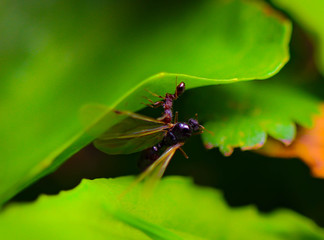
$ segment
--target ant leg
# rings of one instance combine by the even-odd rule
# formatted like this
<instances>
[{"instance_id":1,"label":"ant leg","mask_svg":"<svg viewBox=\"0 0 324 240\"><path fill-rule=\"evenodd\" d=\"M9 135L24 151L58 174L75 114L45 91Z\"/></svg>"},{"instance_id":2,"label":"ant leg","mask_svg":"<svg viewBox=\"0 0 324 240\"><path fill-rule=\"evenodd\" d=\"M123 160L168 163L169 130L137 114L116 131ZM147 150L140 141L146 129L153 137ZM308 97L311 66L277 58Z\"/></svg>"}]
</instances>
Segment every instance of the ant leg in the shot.
<instances>
[{"instance_id":1,"label":"ant leg","mask_svg":"<svg viewBox=\"0 0 324 240\"><path fill-rule=\"evenodd\" d=\"M178 121L178 111L176 111L175 114L174 123L177 123Z\"/></svg>"},{"instance_id":2,"label":"ant leg","mask_svg":"<svg viewBox=\"0 0 324 240\"><path fill-rule=\"evenodd\" d=\"M156 103L152 101L152 100L145 96L142 97L144 98L150 102L152 104Z\"/></svg>"},{"instance_id":3,"label":"ant leg","mask_svg":"<svg viewBox=\"0 0 324 240\"><path fill-rule=\"evenodd\" d=\"M142 103L144 102L140 103L143 104L149 107L153 108L157 108L161 106L163 102L154 102L156 103L152 102L152 104Z\"/></svg>"},{"instance_id":4,"label":"ant leg","mask_svg":"<svg viewBox=\"0 0 324 240\"><path fill-rule=\"evenodd\" d=\"M152 95L159 98L164 99L166 99L164 97L150 91L146 89L144 90L146 91Z\"/></svg>"},{"instance_id":5,"label":"ant leg","mask_svg":"<svg viewBox=\"0 0 324 240\"><path fill-rule=\"evenodd\" d=\"M185 158L188 159L189 157L188 156L181 147L179 149Z\"/></svg>"},{"instance_id":6,"label":"ant leg","mask_svg":"<svg viewBox=\"0 0 324 240\"><path fill-rule=\"evenodd\" d=\"M143 103L140 104L143 104L151 108L155 108L153 105L141 102Z\"/></svg>"},{"instance_id":7,"label":"ant leg","mask_svg":"<svg viewBox=\"0 0 324 240\"><path fill-rule=\"evenodd\" d=\"M178 76L176 76L176 88L174 89L177 89L177 85L178 87L177 82ZM177 96L177 92L176 90L174 96L175 94L175 98L179 97Z\"/></svg>"},{"instance_id":8,"label":"ant leg","mask_svg":"<svg viewBox=\"0 0 324 240\"><path fill-rule=\"evenodd\" d=\"M152 104L141 103L148 106L152 108L157 108L163 105L164 102L162 101L153 102L152 100L145 96L142 97L144 98L150 102Z\"/></svg>"},{"instance_id":9,"label":"ant leg","mask_svg":"<svg viewBox=\"0 0 324 240\"><path fill-rule=\"evenodd\" d=\"M153 102L152 100L147 97L144 96L143 98L144 98L150 102L152 104L153 108L156 108L162 106L164 102L162 101Z\"/></svg>"}]
</instances>

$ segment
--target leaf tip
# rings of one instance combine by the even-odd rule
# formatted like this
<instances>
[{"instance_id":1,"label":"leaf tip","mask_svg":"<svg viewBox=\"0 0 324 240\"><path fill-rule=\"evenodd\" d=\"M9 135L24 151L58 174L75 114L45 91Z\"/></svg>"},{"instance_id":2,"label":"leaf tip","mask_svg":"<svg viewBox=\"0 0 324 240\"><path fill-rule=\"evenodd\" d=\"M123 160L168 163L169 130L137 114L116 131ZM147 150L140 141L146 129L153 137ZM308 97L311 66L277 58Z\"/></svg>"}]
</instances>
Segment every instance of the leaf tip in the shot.
<instances>
[{"instance_id":1,"label":"leaf tip","mask_svg":"<svg viewBox=\"0 0 324 240\"><path fill-rule=\"evenodd\" d=\"M226 148L222 148L220 149L224 156L227 157L231 156L233 152L233 147L229 146L226 146Z\"/></svg>"},{"instance_id":2,"label":"leaf tip","mask_svg":"<svg viewBox=\"0 0 324 240\"><path fill-rule=\"evenodd\" d=\"M214 148L214 145L211 143L208 143L204 144L204 145L206 149L210 149Z\"/></svg>"},{"instance_id":3,"label":"leaf tip","mask_svg":"<svg viewBox=\"0 0 324 240\"><path fill-rule=\"evenodd\" d=\"M288 146L292 143L293 139L278 139L286 146Z\"/></svg>"},{"instance_id":4,"label":"leaf tip","mask_svg":"<svg viewBox=\"0 0 324 240\"><path fill-rule=\"evenodd\" d=\"M256 144L252 146L245 146L241 147L241 150L244 151L251 150L255 150L260 148L264 145L264 141L261 142Z\"/></svg>"}]
</instances>

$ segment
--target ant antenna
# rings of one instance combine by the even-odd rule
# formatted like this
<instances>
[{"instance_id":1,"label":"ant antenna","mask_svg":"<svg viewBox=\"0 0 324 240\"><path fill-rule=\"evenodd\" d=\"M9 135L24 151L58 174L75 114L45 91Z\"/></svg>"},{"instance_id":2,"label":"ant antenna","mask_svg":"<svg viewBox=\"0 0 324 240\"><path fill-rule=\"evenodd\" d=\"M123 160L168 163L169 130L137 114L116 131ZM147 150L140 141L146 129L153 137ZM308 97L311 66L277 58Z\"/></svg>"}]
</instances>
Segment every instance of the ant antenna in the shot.
<instances>
[{"instance_id":1,"label":"ant antenna","mask_svg":"<svg viewBox=\"0 0 324 240\"><path fill-rule=\"evenodd\" d=\"M207 132L213 136L215 135L214 132L211 131L205 128L204 126L200 125L200 127L202 130ZM195 117L195 118L198 122L198 115L196 112Z\"/></svg>"},{"instance_id":2,"label":"ant antenna","mask_svg":"<svg viewBox=\"0 0 324 240\"><path fill-rule=\"evenodd\" d=\"M211 131L202 126L201 126L203 130L209 133L210 135L214 136L215 135L214 132Z\"/></svg>"}]
</instances>

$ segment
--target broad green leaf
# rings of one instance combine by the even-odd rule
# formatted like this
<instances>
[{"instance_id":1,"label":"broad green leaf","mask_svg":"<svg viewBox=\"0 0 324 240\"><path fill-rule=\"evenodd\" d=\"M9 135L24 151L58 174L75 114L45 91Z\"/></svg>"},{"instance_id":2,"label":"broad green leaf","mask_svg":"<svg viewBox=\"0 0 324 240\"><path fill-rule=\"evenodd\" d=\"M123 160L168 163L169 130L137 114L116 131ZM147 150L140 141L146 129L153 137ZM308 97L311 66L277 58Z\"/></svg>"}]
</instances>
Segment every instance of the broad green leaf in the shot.
<instances>
[{"instance_id":1,"label":"broad green leaf","mask_svg":"<svg viewBox=\"0 0 324 240\"><path fill-rule=\"evenodd\" d=\"M71 155L93 140L93 136L85 135L86 129L94 122L102 117L105 112L89 114L89 126L83 126L79 118L80 109L90 103L100 103L112 108L135 111L143 107L141 103L148 94L144 89L148 89L159 94L174 91L176 76L190 88L206 85L221 84L247 80L268 78L278 72L289 58L288 47L291 30L291 23L274 11L269 13L269 6L261 2L230 0L196 2L180 5L162 1L142 4L138 1L40 1L8 1L1 4L0 15L0 58L5 60L1 62L0 74L1 150L0 203L5 201L32 182L54 170ZM108 121L107 128L113 123Z\"/></svg>"},{"instance_id":2,"label":"broad green leaf","mask_svg":"<svg viewBox=\"0 0 324 240\"><path fill-rule=\"evenodd\" d=\"M267 214L260 214L253 206L234 208L227 206L220 191L209 188L196 186L188 179L180 177L168 177L163 179L150 198L142 198L140 185L122 197L118 197L131 182L133 178L125 177L116 179L107 179L85 180L76 188L67 192L63 192L56 196L43 196L35 202L22 205L15 204L7 207L0 215L0 234L3 239L69 239L79 237L83 239L205 239L261 239L265 240L294 239L323 239L324 231L318 227L311 221L289 210L280 210Z\"/></svg>"},{"instance_id":3,"label":"broad green leaf","mask_svg":"<svg viewBox=\"0 0 324 240\"><path fill-rule=\"evenodd\" d=\"M285 85L274 79L270 82L247 82L223 86L204 88L190 92L188 100L183 104L186 106L190 105L191 111L199 111L199 118L205 121L204 125L212 134L206 132L202 135L204 143L207 148L218 147L223 154L228 156L233 152L233 148L238 147L244 150L256 149L262 147L265 142L268 135L288 145L292 142L296 133L296 124L306 127L311 127L313 115L319 113L319 101L300 90Z\"/></svg>"},{"instance_id":4,"label":"broad green leaf","mask_svg":"<svg viewBox=\"0 0 324 240\"><path fill-rule=\"evenodd\" d=\"M320 70L324 75L324 24L323 26L324 18L323 12L324 6L324 1L320 0L306 0L308 1L300 0L271 0L274 4L288 12L295 20L310 32L312 33L315 42L318 46L317 47L316 55L318 64Z\"/></svg>"}]
</instances>

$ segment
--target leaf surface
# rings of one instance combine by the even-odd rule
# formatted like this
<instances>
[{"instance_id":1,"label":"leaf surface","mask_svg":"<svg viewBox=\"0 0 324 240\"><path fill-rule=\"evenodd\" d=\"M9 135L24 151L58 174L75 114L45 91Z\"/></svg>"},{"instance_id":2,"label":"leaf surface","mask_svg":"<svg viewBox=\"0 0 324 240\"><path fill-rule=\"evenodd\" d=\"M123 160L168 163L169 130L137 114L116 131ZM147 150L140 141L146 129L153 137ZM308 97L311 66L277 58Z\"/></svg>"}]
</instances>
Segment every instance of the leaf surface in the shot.
<instances>
[{"instance_id":1,"label":"leaf surface","mask_svg":"<svg viewBox=\"0 0 324 240\"><path fill-rule=\"evenodd\" d=\"M248 82L222 86L204 88L191 91L184 105L190 107L192 116L194 111L199 112L199 116L207 130L212 131L212 135L206 131L202 136L204 143L207 148L219 147L221 152L227 156L232 154L234 148L238 147L244 150L257 149L263 146L266 141L268 135L288 145L294 140L296 133L296 124L307 127L311 127L313 122L312 117L319 112L319 101L315 98L298 89L287 85L274 79L270 82Z\"/></svg>"},{"instance_id":2,"label":"leaf surface","mask_svg":"<svg viewBox=\"0 0 324 240\"><path fill-rule=\"evenodd\" d=\"M196 186L188 179L180 177L167 177L161 181L151 198L142 198L140 186L127 193L122 199L117 196L130 184L133 179L128 177L115 179L107 179L85 180L76 188L67 192L62 192L56 196L43 196L35 202L23 205L12 205L7 207L0 216L0 233L3 238L18 239L30 237L34 239L69 239L79 237L83 239L195 239L263 239L267 240L292 239L323 239L324 231L318 227L310 220L289 210L278 210L269 214L260 214L253 206L234 208L227 206L220 192L210 188Z\"/></svg>"}]
</instances>

